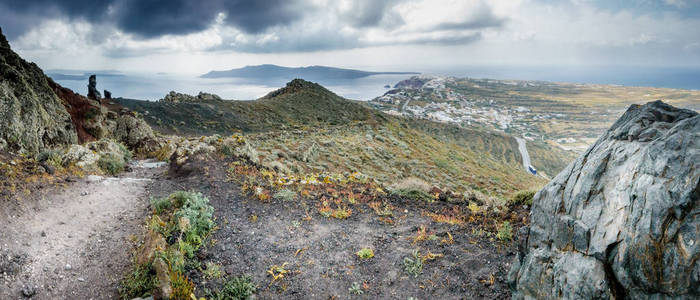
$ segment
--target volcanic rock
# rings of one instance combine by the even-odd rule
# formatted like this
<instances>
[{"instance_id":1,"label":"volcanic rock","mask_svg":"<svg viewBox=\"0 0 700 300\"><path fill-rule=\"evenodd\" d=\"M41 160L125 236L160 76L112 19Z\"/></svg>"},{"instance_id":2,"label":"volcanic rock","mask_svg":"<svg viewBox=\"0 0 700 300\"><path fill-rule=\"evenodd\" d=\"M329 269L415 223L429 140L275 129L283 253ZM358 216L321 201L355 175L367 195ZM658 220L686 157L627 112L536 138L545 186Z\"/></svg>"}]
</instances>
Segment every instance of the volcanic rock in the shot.
<instances>
[{"instance_id":1,"label":"volcanic rock","mask_svg":"<svg viewBox=\"0 0 700 300\"><path fill-rule=\"evenodd\" d=\"M633 105L624 114L596 143L534 196L530 215L531 223L520 238L523 242L508 277L514 299L532 298L543 299L615 299L700 298L700 115L693 111L676 108L659 101L641 105Z\"/></svg>"}]
</instances>

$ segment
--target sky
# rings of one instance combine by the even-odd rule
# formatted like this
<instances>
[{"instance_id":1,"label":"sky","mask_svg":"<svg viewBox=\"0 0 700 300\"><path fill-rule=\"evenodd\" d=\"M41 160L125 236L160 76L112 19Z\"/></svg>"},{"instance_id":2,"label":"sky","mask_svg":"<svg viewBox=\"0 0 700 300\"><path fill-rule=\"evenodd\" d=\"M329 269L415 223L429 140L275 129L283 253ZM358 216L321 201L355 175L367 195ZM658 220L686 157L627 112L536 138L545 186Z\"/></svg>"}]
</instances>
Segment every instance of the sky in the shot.
<instances>
[{"instance_id":1,"label":"sky","mask_svg":"<svg viewBox=\"0 0 700 300\"><path fill-rule=\"evenodd\" d=\"M140 0L0 0L0 27L16 51L45 69L109 70L195 74L267 63L289 66L325 65L379 71L407 71L438 70L470 65L539 66L627 66L700 67L700 0L368 0L178 0L162 1Z\"/></svg>"}]
</instances>

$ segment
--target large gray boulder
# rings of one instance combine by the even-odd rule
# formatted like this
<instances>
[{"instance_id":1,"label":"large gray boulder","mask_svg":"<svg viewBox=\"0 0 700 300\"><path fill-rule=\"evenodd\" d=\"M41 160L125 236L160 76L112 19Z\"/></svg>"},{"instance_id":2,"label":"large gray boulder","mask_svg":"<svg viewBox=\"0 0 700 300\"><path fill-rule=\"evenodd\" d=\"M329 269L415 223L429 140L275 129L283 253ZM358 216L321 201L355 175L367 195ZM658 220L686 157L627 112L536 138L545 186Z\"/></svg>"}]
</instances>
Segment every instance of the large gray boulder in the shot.
<instances>
[{"instance_id":1,"label":"large gray boulder","mask_svg":"<svg viewBox=\"0 0 700 300\"><path fill-rule=\"evenodd\" d=\"M11 49L9 44L0 30L0 150L35 153L45 149L78 142L77 134L70 116L61 101L49 86L47 78L42 71L36 64L25 61Z\"/></svg>"},{"instance_id":2,"label":"large gray boulder","mask_svg":"<svg viewBox=\"0 0 700 300\"><path fill-rule=\"evenodd\" d=\"M617 122L582 155L535 195L530 215L530 228L521 231L521 245L508 277L514 299L531 299L700 299L700 175L700 115L693 111L675 108L657 100L643 105L632 105Z\"/></svg>"}]
</instances>

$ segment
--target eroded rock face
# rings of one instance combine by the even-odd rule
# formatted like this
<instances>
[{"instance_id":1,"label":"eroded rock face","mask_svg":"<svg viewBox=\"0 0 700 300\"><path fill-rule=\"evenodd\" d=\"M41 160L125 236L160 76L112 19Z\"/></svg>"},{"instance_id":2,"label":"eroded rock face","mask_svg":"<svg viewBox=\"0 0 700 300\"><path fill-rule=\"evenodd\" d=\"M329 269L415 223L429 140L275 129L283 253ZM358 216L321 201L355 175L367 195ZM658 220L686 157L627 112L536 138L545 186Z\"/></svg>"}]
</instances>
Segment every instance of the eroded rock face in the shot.
<instances>
[{"instance_id":1,"label":"eroded rock face","mask_svg":"<svg viewBox=\"0 0 700 300\"><path fill-rule=\"evenodd\" d=\"M674 108L657 100L642 106L634 105L588 150L535 195L530 216L531 220L529 231L524 230L524 241L509 274L509 282L514 293L513 298L563 299L684 298L697 299L700 295L700 161L700 115L693 111Z\"/></svg>"},{"instance_id":2,"label":"eroded rock face","mask_svg":"<svg viewBox=\"0 0 700 300\"><path fill-rule=\"evenodd\" d=\"M36 64L27 62L14 52L0 30L0 150L6 149L13 151L36 153L42 149L55 147L78 142L75 129L71 121L71 117L64 107L61 101L48 85L47 78L42 71Z\"/></svg>"}]
</instances>

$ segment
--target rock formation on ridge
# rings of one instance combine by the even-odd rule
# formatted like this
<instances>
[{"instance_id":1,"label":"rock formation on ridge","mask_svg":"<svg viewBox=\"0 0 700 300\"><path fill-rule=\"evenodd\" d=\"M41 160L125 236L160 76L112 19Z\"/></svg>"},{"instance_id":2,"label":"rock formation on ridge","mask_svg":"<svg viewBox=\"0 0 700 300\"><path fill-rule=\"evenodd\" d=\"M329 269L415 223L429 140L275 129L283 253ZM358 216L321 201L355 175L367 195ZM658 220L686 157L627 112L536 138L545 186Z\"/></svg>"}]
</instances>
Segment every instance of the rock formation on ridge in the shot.
<instances>
[{"instance_id":1,"label":"rock formation on ridge","mask_svg":"<svg viewBox=\"0 0 700 300\"><path fill-rule=\"evenodd\" d=\"M201 92L196 96L194 96L182 93L178 93L174 91L171 91L163 98L158 101L161 101L174 103L189 102L196 102L218 100L222 100L222 98L217 95L208 93Z\"/></svg>"},{"instance_id":2,"label":"rock formation on ridge","mask_svg":"<svg viewBox=\"0 0 700 300\"><path fill-rule=\"evenodd\" d=\"M93 100L97 100L97 101L101 100L101 95L99 91L97 90L96 85L96 75L90 75L89 78L88 91L87 98Z\"/></svg>"},{"instance_id":3,"label":"rock formation on ridge","mask_svg":"<svg viewBox=\"0 0 700 300\"><path fill-rule=\"evenodd\" d=\"M700 298L700 174L700 115L693 111L675 108L660 101L631 106L619 120L580 157L535 195L530 215L531 221L529 229L521 230L521 247L509 275L509 283L514 293L514 299L530 298L547 299L631 299L664 297L677 298Z\"/></svg>"}]
</instances>

